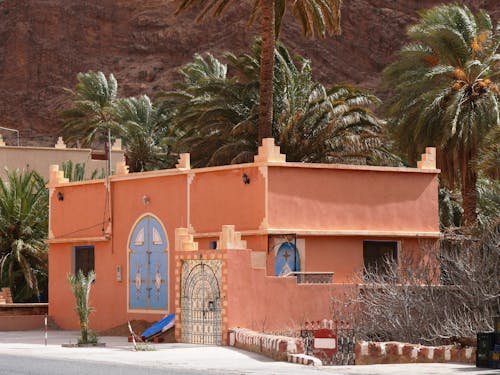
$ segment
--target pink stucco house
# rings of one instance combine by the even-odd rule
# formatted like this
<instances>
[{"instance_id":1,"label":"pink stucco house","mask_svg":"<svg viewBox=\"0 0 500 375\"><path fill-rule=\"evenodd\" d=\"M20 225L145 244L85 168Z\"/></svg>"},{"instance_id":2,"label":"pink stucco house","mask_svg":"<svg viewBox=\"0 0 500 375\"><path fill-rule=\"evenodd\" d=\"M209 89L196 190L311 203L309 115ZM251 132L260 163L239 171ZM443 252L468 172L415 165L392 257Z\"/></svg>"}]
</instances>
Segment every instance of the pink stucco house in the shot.
<instances>
[{"instance_id":1,"label":"pink stucco house","mask_svg":"<svg viewBox=\"0 0 500 375\"><path fill-rule=\"evenodd\" d=\"M275 330L298 326L304 321L331 317L331 297L353 282L360 271L377 263L385 256L397 257L404 252L420 255L421 241L436 242L439 237L438 204L438 171L435 166L435 149L428 148L417 168L288 163L270 138L260 147L253 163L196 169L190 169L188 153L182 155L175 169L129 174L125 165L119 162L108 183L104 180L69 183L62 178L56 166L52 167L50 180L49 275L49 313L62 328L75 329L78 324L66 275L79 269L94 269L97 275L90 302L96 309L90 324L97 330L109 328L133 319L157 320L169 313L176 313L176 335L179 341L226 344L228 329L236 326L260 330Z\"/></svg>"}]
</instances>

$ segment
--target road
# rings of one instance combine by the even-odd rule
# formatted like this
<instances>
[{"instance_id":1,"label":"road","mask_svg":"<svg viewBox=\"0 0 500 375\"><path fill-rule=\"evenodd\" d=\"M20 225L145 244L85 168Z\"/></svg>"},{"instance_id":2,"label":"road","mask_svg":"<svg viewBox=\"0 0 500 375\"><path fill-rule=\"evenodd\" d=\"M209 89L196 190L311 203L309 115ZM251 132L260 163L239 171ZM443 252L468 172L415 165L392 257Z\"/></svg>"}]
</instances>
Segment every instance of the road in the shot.
<instances>
[{"instance_id":1,"label":"road","mask_svg":"<svg viewBox=\"0 0 500 375\"><path fill-rule=\"evenodd\" d=\"M351 375L499 375L499 370L478 369L473 366L460 364L418 364L323 367L313 367L273 361L266 357L229 347L203 346L180 344L153 344L154 351L133 351L131 345L122 337L103 337L102 341L106 342L106 348L61 348L62 343L76 342L77 332L57 331L49 332L49 346L43 346L43 333L35 331L29 332L0 332L0 375L69 375L73 374L134 375L162 374L183 375L217 374L240 375L268 374L273 375L320 375L324 374Z\"/></svg>"}]
</instances>

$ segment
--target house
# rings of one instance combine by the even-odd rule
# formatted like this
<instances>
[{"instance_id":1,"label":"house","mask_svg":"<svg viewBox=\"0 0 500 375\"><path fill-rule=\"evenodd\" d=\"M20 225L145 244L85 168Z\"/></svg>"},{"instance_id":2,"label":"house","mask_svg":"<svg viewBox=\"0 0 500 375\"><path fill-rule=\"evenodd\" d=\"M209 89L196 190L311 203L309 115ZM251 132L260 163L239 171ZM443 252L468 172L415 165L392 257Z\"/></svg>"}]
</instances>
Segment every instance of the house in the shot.
<instances>
[{"instance_id":1,"label":"house","mask_svg":"<svg viewBox=\"0 0 500 375\"><path fill-rule=\"evenodd\" d=\"M435 243L439 237L438 204L438 171L435 166L435 149L429 147L416 168L287 163L272 139L265 139L253 163L190 169L189 154L182 154L175 169L129 174L123 162L117 164L116 173L107 180L67 183L56 166L52 166L48 187L50 191L49 258L49 314L63 329L77 329L78 323L66 275L79 270L95 269L96 277L90 304L96 308L91 320L92 329L100 330L119 325L131 319L158 320L168 313L176 313L176 333L178 340L186 342L224 344L227 340L227 329L236 326L258 330L277 330L299 326L303 321L331 317L331 297L345 290L363 268L376 264L386 255L397 258L402 252L422 256L421 241Z\"/></svg>"}]
</instances>

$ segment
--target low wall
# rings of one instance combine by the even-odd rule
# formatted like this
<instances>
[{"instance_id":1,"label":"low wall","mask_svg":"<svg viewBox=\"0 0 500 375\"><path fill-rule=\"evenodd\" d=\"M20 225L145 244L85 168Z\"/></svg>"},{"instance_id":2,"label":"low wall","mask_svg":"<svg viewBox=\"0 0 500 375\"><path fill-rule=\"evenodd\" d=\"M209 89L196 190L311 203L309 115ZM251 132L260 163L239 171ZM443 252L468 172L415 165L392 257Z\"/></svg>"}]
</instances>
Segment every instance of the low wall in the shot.
<instances>
[{"instance_id":1,"label":"low wall","mask_svg":"<svg viewBox=\"0 0 500 375\"><path fill-rule=\"evenodd\" d=\"M296 277L285 277L267 276L265 269L253 268L251 264L251 252L247 250L227 250L227 314L229 327L244 327L256 331L296 331L300 329L305 321L317 321L332 316L332 298L347 292L354 285L329 283L319 284L297 284Z\"/></svg>"},{"instance_id":2,"label":"low wall","mask_svg":"<svg viewBox=\"0 0 500 375\"><path fill-rule=\"evenodd\" d=\"M357 342L355 350L356 365L384 364L403 363L441 363L446 362L475 363L475 354L476 348L463 348L452 346L426 346L402 343L398 342Z\"/></svg>"},{"instance_id":3,"label":"low wall","mask_svg":"<svg viewBox=\"0 0 500 375\"><path fill-rule=\"evenodd\" d=\"M302 339L283 336L279 336L264 334L241 328L233 328L229 330L228 336L229 334L228 342L230 346L265 355L276 360L284 361L288 361L288 354L299 354L304 352L304 345Z\"/></svg>"},{"instance_id":4,"label":"low wall","mask_svg":"<svg viewBox=\"0 0 500 375\"><path fill-rule=\"evenodd\" d=\"M48 304L44 303L36 304L19 304L4 304L0 305L0 331L18 331L39 329L44 328L45 322L45 316L48 312Z\"/></svg>"}]
</instances>

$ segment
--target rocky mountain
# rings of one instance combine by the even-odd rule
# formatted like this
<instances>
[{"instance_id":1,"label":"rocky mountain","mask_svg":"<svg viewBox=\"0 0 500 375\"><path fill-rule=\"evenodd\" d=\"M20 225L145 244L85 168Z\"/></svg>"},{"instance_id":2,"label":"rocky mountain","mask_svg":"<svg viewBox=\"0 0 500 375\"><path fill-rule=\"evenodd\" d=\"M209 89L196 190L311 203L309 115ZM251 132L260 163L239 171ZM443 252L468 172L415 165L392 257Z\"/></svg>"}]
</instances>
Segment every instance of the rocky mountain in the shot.
<instances>
[{"instance_id":1,"label":"rocky mountain","mask_svg":"<svg viewBox=\"0 0 500 375\"><path fill-rule=\"evenodd\" d=\"M67 96L62 87L73 87L76 82L76 73L92 69L116 74L120 87L120 95L129 96L145 93L152 95L159 90L170 87L180 67L191 59L193 53L209 51L217 56L228 50L237 52L247 50L259 30L259 25L248 26L249 0L243 0L219 19L206 18L196 23L196 11L175 16L176 0L0 0L0 125L21 130L21 144L52 144L62 128L55 113L65 105ZM348 82L377 91L381 71L393 58L394 53L405 42L405 28L419 17L416 11L444 2L437 0L345 0L342 10L342 36L312 41L303 37L298 23L289 15L285 21L282 38L292 52L311 58L315 74L323 83ZM474 9L483 8L488 10L495 20L500 20L500 0L468 0L462 2ZM4 138L9 139L9 134L3 132Z\"/></svg>"}]
</instances>

